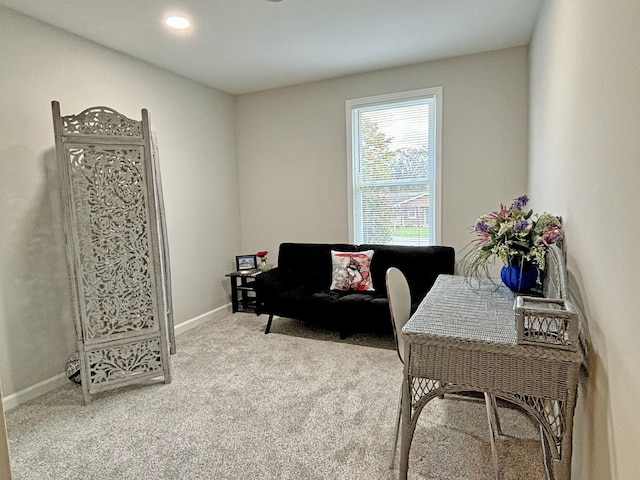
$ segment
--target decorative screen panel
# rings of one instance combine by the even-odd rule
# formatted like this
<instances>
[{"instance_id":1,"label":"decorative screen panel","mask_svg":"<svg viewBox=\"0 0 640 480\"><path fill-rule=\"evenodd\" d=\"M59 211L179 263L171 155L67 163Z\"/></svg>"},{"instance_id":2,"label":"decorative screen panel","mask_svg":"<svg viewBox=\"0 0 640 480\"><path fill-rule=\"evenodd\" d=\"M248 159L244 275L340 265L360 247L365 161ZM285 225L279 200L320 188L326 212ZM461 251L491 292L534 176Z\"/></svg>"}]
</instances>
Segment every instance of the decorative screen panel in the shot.
<instances>
[{"instance_id":1,"label":"decorative screen panel","mask_svg":"<svg viewBox=\"0 0 640 480\"><path fill-rule=\"evenodd\" d=\"M148 208L144 185L146 181L142 167L143 151L141 147L130 147L102 148L92 145L88 147L67 147L72 187L73 204L76 214L74 230L78 246L77 261L83 274L80 292L87 322L85 334L88 339L147 329L158 328L153 309L154 286L152 280L149 238L146 212Z\"/></svg>"},{"instance_id":2,"label":"decorative screen panel","mask_svg":"<svg viewBox=\"0 0 640 480\"><path fill-rule=\"evenodd\" d=\"M98 135L142 138L142 122L130 119L114 110L104 107L94 107L85 110L79 114L66 116L62 118L63 124L63 134L66 135L78 134L83 135Z\"/></svg>"},{"instance_id":3,"label":"decorative screen panel","mask_svg":"<svg viewBox=\"0 0 640 480\"><path fill-rule=\"evenodd\" d=\"M77 343L81 366L81 377L85 401L99 391L159 377L170 383L169 341L173 343L168 256L162 207L160 178L150 134L147 111L142 109L142 121L132 120L107 107L92 107L77 115L61 117L58 102L52 103L63 208L66 220L65 230L72 297L74 302Z\"/></svg>"},{"instance_id":4,"label":"decorative screen panel","mask_svg":"<svg viewBox=\"0 0 640 480\"><path fill-rule=\"evenodd\" d=\"M111 381L115 381L142 374L147 374L151 372L162 373L162 355L160 342L157 338L147 341L116 346L87 352L90 366L90 377L91 385L105 384Z\"/></svg>"}]
</instances>

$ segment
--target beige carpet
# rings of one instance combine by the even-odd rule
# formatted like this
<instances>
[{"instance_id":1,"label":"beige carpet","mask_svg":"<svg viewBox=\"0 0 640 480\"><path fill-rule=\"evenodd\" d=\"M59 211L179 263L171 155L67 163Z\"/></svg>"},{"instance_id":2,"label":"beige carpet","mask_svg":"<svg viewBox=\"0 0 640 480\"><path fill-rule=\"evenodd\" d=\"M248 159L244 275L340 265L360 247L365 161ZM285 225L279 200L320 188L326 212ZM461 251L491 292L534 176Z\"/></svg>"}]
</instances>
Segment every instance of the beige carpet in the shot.
<instances>
[{"instance_id":1,"label":"beige carpet","mask_svg":"<svg viewBox=\"0 0 640 480\"><path fill-rule=\"evenodd\" d=\"M97 395L91 404L83 406L81 388L71 383L6 413L14 480L77 479L188 479L227 480L264 479L389 480L397 477L399 471L387 469L401 378L401 365L388 334L359 334L340 341L337 331L287 319L275 319L270 335L263 334L266 317L240 313L204 324L177 337L178 353L172 357L173 383L124 388ZM421 415L411 452L409 479L493 479L490 444L483 402L458 396L430 402ZM536 426L516 409L499 408L505 437L498 444L503 480L541 479L543 468Z\"/></svg>"}]
</instances>

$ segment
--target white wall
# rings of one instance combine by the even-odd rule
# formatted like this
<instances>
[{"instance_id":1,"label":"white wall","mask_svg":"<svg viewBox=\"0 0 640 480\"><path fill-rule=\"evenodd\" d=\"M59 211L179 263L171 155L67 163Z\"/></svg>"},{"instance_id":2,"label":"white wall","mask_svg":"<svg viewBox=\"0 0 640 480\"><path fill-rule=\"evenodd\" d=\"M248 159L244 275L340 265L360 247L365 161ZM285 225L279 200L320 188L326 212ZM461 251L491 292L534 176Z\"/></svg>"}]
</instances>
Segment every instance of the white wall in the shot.
<instances>
[{"instance_id":1,"label":"white wall","mask_svg":"<svg viewBox=\"0 0 640 480\"><path fill-rule=\"evenodd\" d=\"M0 7L0 57L2 61L0 80L0 232L0 376L6 396L61 373L68 357L74 350L74 330L70 310L57 182L52 173L54 140L50 102L60 100L63 115L78 113L88 107L99 105L109 106L132 118L141 119L141 108L148 108L152 125L157 130L170 250L175 320L177 324L206 313L228 302L228 282L223 275L231 270L239 239L238 177L235 154L234 97L169 73Z\"/></svg>"},{"instance_id":2,"label":"white wall","mask_svg":"<svg viewBox=\"0 0 640 480\"><path fill-rule=\"evenodd\" d=\"M640 177L640 4L637 0L592 0L581 2L570 0L547 1L537 26L531 48L530 191L536 206L562 215L566 221L569 267L581 288L588 314L593 345L587 391L581 391L580 408L576 415L574 478L585 480L629 479L638 477L640 470L640 424L637 405L640 394L640 333L638 284L640 232L638 197Z\"/></svg>"},{"instance_id":3,"label":"white wall","mask_svg":"<svg viewBox=\"0 0 640 480\"><path fill-rule=\"evenodd\" d=\"M249 253L262 249L270 250L270 261L276 262L277 247L282 241L348 242L346 121L345 100L349 99L443 85L443 243L460 250L472 239L466 227L473 225L478 215L489 211L525 192L526 185L528 122L528 50L521 47L272 90L239 96L237 100L237 145L241 185L242 237L244 250Z\"/></svg>"}]
</instances>

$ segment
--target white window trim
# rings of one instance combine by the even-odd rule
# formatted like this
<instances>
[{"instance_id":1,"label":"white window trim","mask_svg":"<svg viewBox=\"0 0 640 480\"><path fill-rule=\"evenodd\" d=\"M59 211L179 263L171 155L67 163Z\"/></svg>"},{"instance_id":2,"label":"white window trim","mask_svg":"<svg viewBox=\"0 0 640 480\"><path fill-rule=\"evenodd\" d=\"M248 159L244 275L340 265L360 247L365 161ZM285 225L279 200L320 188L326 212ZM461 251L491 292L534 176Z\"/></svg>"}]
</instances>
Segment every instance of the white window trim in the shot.
<instances>
[{"instance_id":1,"label":"white window trim","mask_svg":"<svg viewBox=\"0 0 640 480\"><path fill-rule=\"evenodd\" d=\"M436 245L442 245L442 131L443 89L442 85L428 88L345 100L347 135L347 163L348 209L348 230L350 243L355 243L354 220L353 189L354 167L353 158L354 154L352 108L368 106L429 96L433 96L435 100L436 142L435 191L434 225L436 230L434 237Z\"/></svg>"}]
</instances>

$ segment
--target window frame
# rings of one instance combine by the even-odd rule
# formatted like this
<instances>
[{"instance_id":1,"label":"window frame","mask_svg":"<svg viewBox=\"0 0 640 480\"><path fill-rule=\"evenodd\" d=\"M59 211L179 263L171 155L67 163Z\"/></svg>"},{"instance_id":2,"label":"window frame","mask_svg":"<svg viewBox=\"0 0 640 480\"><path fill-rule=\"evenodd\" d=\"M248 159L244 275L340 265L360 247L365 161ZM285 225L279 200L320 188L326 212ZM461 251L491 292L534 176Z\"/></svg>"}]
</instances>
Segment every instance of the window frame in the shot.
<instances>
[{"instance_id":1,"label":"window frame","mask_svg":"<svg viewBox=\"0 0 640 480\"><path fill-rule=\"evenodd\" d=\"M433 237L434 245L441 245L442 241L442 134L443 100L443 86L426 88L345 100L347 141L347 172L348 202L348 228L349 242L355 244L355 193L354 182L357 165L354 161L356 157L358 148L353 139L355 117L353 113L353 109L420 99L427 97L432 97L435 105L435 143L434 194L432 210L434 216L433 223L435 231Z\"/></svg>"}]
</instances>

